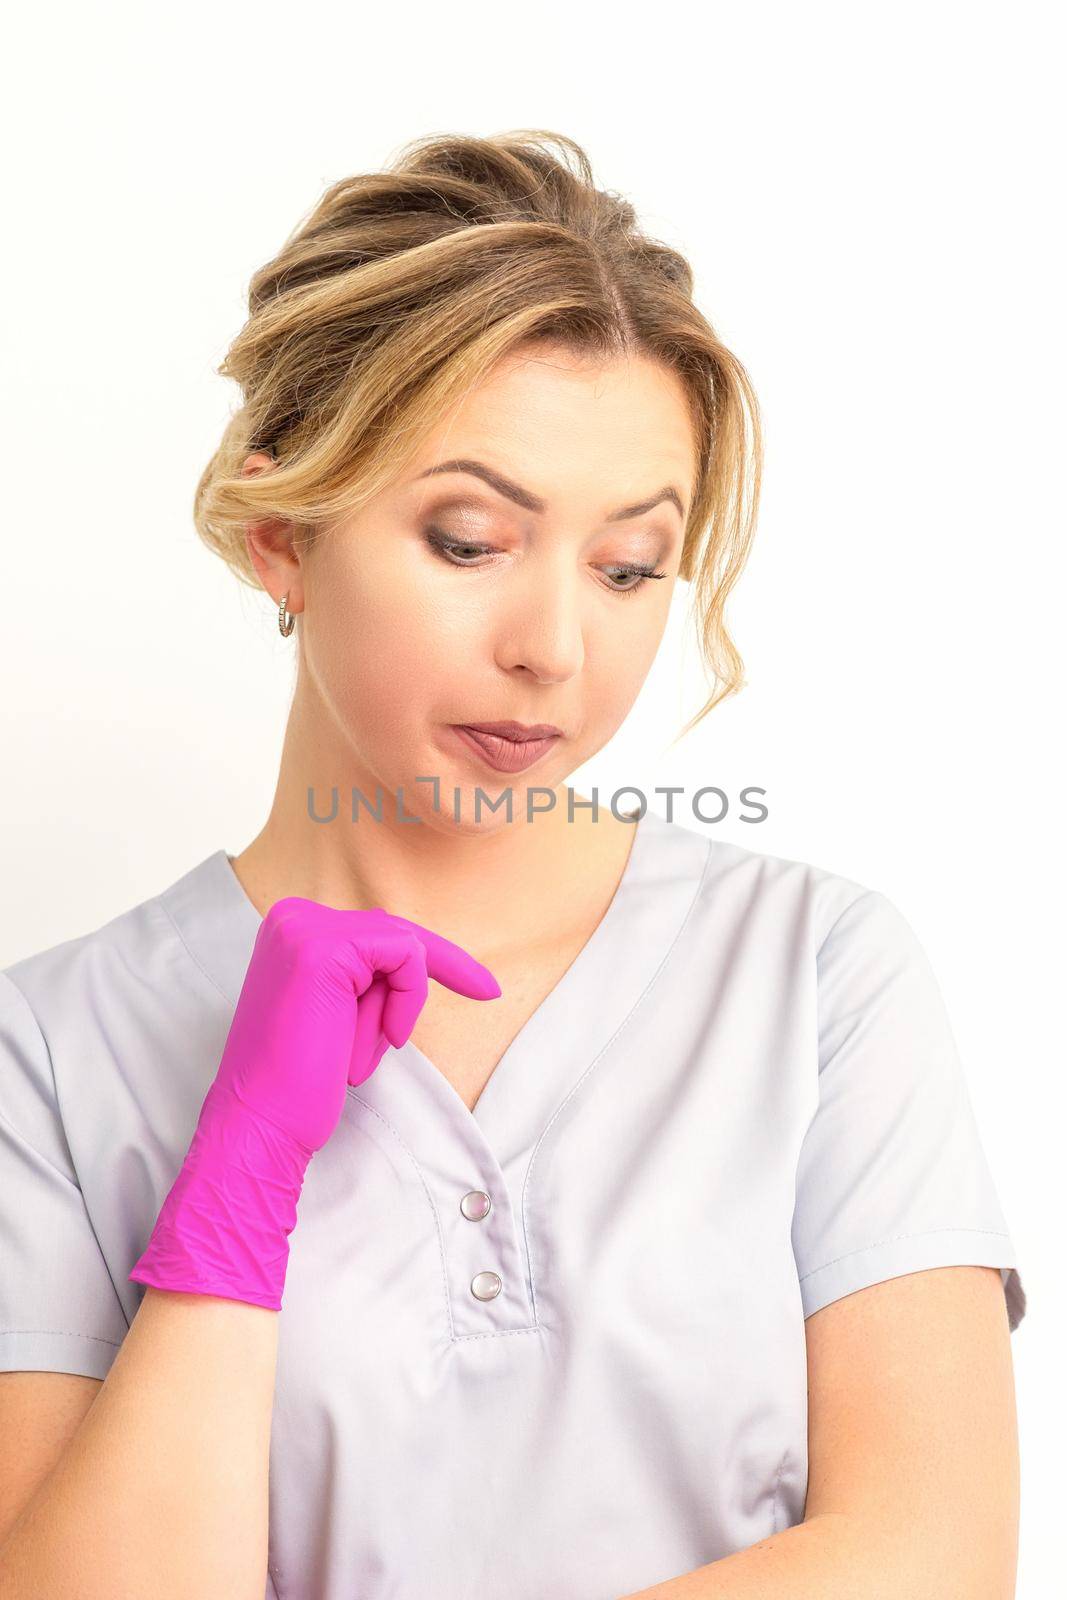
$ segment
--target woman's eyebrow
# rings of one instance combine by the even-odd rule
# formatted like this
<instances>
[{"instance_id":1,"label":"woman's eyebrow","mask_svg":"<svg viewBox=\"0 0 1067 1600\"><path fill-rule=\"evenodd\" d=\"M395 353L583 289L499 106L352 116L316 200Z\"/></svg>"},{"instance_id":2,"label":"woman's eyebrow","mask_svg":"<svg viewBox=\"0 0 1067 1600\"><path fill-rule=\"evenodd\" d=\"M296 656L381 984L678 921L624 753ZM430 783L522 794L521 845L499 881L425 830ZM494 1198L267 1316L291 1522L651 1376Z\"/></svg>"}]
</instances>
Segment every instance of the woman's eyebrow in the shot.
<instances>
[{"instance_id":1,"label":"woman's eyebrow","mask_svg":"<svg viewBox=\"0 0 1067 1600\"><path fill-rule=\"evenodd\" d=\"M446 472L462 472L478 477L497 492L529 511L539 513L547 509L545 501L481 462L466 458L457 458L432 466L416 476L420 478ZM646 513L665 500L674 504L684 521L685 512L681 496L673 486L669 485L647 500L622 507L608 515L607 521L627 520Z\"/></svg>"}]
</instances>

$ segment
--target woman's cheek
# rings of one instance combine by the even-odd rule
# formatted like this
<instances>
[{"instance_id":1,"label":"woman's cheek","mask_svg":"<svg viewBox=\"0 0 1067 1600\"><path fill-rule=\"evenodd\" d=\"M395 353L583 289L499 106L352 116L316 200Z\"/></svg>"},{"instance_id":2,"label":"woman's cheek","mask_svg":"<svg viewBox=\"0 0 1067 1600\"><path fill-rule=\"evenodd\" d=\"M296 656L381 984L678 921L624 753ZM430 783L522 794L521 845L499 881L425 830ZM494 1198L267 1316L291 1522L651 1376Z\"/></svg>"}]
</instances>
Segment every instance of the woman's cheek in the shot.
<instances>
[{"instance_id":1,"label":"woman's cheek","mask_svg":"<svg viewBox=\"0 0 1067 1600\"><path fill-rule=\"evenodd\" d=\"M650 669L656 654L663 629L650 621L647 625L627 631L622 631L603 643L601 657L607 669L602 676L616 700L627 708L634 700Z\"/></svg>"}]
</instances>

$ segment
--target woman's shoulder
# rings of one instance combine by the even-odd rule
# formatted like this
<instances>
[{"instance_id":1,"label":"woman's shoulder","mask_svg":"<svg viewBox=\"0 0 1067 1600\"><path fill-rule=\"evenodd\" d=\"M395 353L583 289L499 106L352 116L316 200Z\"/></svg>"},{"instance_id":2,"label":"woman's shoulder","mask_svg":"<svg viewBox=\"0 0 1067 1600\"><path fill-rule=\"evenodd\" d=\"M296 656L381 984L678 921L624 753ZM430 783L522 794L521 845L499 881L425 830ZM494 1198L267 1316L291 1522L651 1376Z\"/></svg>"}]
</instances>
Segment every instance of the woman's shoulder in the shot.
<instances>
[{"instance_id":1,"label":"woman's shoulder","mask_svg":"<svg viewBox=\"0 0 1067 1600\"><path fill-rule=\"evenodd\" d=\"M129 1130L152 1125L161 1137L193 1115L206 1087L203 1075L218 1058L236 1003L228 990L249 960L255 913L242 918L243 896L224 850L217 850L154 893L82 933L41 949L0 969L0 1115L22 1138L68 1177L74 1170L70 1152L85 1170L95 1170Z\"/></svg>"},{"instance_id":2,"label":"woman's shoulder","mask_svg":"<svg viewBox=\"0 0 1067 1600\"><path fill-rule=\"evenodd\" d=\"M42 1029L63 1022L65 1032L74 1026L90 1030L117 1010L163 1002L205 977L186 942L185 927L217 924L220 866L230 871L225 850L215 851L147 897L125 907L94 927L27 954L0 969L0 1013L6 1018L29 1009Z\"/></svg>"},{"instance_id":3,"label":"woman's shoulder","mask_svg":"<svg viewBox=\"0 0 1067 1600\"><path fill-rule=\"evenodd\" d=\"M819 946L852 906L890 918L895 908L882 891L840 869L818 861L777 853L724 837L689 821L656 817L654 832L669 843L662 860L669 864L671 835L682 841L674 854L685 859L690 871L699 872L699 898L703 907L715 915L755 922L769 931L802 927Z\"/></svg>"}]
</instances>

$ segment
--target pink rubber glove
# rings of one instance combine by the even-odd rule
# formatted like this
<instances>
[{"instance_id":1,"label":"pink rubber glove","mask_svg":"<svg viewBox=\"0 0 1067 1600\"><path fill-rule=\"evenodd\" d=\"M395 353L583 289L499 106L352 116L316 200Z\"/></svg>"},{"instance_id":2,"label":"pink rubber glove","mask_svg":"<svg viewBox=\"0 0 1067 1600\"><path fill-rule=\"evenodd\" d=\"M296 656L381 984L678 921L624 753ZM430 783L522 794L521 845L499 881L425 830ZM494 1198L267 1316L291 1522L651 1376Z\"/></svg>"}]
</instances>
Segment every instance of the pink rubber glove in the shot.
<instances>
[{"instance_id":1,"label":"pink rubber glove","mask_svg":"<svg viewBox=\"0 0 1067 1600\"><path fill-rule=\"evenodd\" d=\"M414 922L381 910L338 910L298 896L276 901L261 923L216 1077L207 1092L184 1164L159 1213L151 1238L128 1279L156 1288L225 1297L280 1311L297 1203L310 1159L327 1141L341 1118L347 1085L359 1085L374 1071L390 1044L399 1048L408 1038L428 995L428 976L473 999L495 999L501 992L491 973L457 945Z\"/></svg>"}]
</instances>

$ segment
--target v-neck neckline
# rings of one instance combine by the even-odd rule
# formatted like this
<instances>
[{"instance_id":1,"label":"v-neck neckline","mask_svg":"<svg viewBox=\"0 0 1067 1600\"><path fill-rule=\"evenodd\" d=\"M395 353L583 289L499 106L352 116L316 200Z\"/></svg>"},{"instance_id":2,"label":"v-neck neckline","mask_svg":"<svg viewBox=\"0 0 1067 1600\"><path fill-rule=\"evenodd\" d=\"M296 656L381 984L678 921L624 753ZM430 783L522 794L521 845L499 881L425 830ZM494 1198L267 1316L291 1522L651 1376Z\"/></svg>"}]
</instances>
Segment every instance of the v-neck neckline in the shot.
<instances>
[{"instance_id":1,"label":"v-neck neckline","mask_svg":"<svg viewBox=\"0 0 1067 1600\"><path fill-rule=\"evenodd\" d=\"M634 822L635 835L616 890L596 928L559 980L529 1016L497 1062L472 1111L448 1079L412 1041L388 1050L368 1080L347 1090L347 1096L379 1114L422 1156L444 1124L468 1151L506 1170L526 1157L532 1145L642 1002L677 940L709 867L714 839L648 810ZM233 1008L237 1003L262 919L234 869L229 853L221 847L159 896L194 960Z\"/></svg>"},{"instance_id":2,"label":"v-neck neckline","mask_svg":"<svg viewBox=\"0 0 1067 1600\"><path fill-rule=\"evenodd\" d=\"M411 1040L386 1054L370 1079L347 1091L396 1130L418 1157L435 1165L447 1159L444 1148L450 1138L466 1154L468 1167L497 1169L516 1196L535 1147L643 1005L650 1002L656 979L676 944L708 870L714 840L647 811L637 823L627 862L606 912L567 970L529 1016L501 1056L472 1110L441 1070Z\"/></svg>"},{"instance_id":3,"label":"v-neck neckline","mask_svg":"<svg viewBox=\"0 0 1067 1600\"><path fill-rule=\"evenodd\" d=\"M455 1096L463 1110L479 1124L483 1122L483 1109L491 1086L503 1069L509 1069L512 1056L522 1054L524 1035L530 1030L544 1028L543 1013L556 1011L566 1002L566 994L560 999L561 992L575 987L586 959L591 959L593 947L604 944L610 936L613 925L626 905L628 884L638 875L652 830L648 825L649 817L660 820L647 811L632 824L634 830L623 868L609 903L595 927L560 977L524 1021L501 1055L485 1083L473 1107L469 1107L452 1083L431 1058L410 1037L403 1047L422 1069L440 1077ZM472 1026L477 1027L477 1017L472 1013Z\"/></svg>"}]
</instances>

